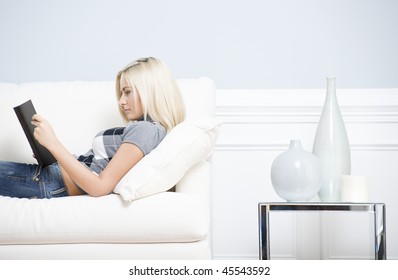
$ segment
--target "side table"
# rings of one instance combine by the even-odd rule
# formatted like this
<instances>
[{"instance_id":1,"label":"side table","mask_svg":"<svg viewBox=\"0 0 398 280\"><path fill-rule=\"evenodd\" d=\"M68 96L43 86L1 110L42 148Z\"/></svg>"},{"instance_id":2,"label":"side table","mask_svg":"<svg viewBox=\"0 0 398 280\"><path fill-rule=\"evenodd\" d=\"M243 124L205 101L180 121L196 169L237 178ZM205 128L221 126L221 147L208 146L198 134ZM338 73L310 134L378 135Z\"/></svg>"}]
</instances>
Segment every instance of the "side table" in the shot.
<instances>
[{"instance_id":1,"label":"side table","mask_svg":"<svg viewBox=\"0 0 398 280\"><path fill-rule=\"evenodd\" d=\"M374 251L376 260L386 260L386 226L385 203L320 203L306 202L302 203L282 202L280 203L274 202L272 203L259 203L259 256L260 260L270 260L270 225L269 220L271 211L359 211L371 213L373 214L374 223L375 247Z\"/></svg>"}]
</instances>

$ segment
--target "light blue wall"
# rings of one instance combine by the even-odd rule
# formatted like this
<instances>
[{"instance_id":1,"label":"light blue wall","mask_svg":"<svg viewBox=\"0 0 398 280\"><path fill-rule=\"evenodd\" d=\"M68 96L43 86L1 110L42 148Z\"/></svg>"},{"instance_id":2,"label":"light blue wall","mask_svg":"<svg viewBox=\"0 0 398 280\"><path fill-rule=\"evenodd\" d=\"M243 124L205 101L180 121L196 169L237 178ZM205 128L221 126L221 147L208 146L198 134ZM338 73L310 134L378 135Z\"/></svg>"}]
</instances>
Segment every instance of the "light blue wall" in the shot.
<instances>
[{"instance_id":1,"label":"light blue wall","mask_svg":"<svg viewBox=\"0 0 398 280\"><path fill-rule=\"evenodd\" d=\"M157 56L166 62L178 78L198 77L205 74L215 80L218 88L323 88L327 74L337 76L338 87L351 88L371 88L398 87L398 1L392 0L201 0L194 1L185 0L96 0L0 0L0 82L19 82L73 80L113 80L117 70L135 58L143 56Z\"/></svg>"}]
</instances>

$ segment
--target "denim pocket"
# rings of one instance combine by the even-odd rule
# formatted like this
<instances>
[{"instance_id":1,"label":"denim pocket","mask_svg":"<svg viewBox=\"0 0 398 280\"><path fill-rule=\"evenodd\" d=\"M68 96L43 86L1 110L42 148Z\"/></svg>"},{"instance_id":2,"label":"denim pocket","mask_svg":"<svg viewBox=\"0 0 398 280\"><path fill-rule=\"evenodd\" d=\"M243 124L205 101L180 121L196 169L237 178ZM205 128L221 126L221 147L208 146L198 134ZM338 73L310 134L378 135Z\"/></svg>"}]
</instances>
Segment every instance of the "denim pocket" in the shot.
<instances>
[{"instance_id":1,"label":"denim pocket","mask_svg":"<svg viewBox=\"0 0 398 280\"><path fill-rule=\"evenodd\" d=\"M41 174L40 179L42 185L43 183L43 187L45 190L46 195L48 198L57 197L61 197L66 196L68 195L66 186L64 184L58 163L54 163L54 164L44 167Z\"/></svg>"},{"instance_id":2,"label":"denim pocket","mask_svg":"<svg viewBox=\"0 0 398 280\"><path fill-rule=\"evenodd\" d=\"M53 197L61 197L69 195L67 193L67 188L65 187L60 187L60 188L53 190L52 190L49 192L52 198Z\"/></svg>"}]
</instances>

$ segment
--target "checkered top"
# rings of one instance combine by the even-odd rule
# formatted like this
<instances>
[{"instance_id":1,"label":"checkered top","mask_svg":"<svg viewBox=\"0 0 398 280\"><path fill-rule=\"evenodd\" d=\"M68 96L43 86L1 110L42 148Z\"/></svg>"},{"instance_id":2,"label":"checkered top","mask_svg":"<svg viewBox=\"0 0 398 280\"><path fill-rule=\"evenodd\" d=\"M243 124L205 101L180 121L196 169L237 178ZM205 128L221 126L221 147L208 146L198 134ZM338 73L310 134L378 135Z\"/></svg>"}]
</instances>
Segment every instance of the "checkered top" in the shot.
<instances>
[{"instance_id":1,"label":"checkered top","mask_svg":"<svg viewBox=\"0 0 398 280\"><path fill-rule=\"evenodd\" d=\"M86 154L78 156L77 159L84 164L95 173L100 174L115 154L122 143L130 143L135 145L146 155L155 148L163 139L166 135L166 131L163 126L157 123L148 121L138 121L131 123L125 127L118 127L105 130L100 132L94 137L92 148Z\"/></svg>"}]
</instances>

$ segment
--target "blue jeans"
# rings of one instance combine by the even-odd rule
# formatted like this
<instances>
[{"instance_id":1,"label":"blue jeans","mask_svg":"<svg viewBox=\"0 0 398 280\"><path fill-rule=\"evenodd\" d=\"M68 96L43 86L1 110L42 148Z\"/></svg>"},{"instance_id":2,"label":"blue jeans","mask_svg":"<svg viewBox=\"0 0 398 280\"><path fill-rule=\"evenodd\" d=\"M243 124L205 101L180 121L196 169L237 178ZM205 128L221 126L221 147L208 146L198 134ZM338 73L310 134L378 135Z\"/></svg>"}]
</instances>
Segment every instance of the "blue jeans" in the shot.
<instances>
[{"instance_id":1,"label":"blue jeans","mask_svg":"<svg viewBox=\"0 0 398 280\"><path fill-rule=\"evenodd\" d=\"M6 162L0 161L0 195L5 196L23 198L51 198L68 196L67 189L64 183L58 163L53 164L45 167L42 167L36 164L30 164L11 162Z\"/></svg>"}]
</instances>

